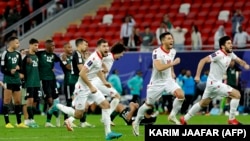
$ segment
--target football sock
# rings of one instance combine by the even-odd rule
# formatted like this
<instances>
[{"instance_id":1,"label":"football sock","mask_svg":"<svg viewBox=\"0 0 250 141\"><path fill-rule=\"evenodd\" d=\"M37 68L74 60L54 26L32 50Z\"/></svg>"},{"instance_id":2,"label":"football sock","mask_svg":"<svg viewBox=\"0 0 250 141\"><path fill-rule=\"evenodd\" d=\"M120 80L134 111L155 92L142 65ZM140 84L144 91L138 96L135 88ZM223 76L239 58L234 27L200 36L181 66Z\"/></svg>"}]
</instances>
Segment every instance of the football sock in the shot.
<instances>
[{"instance_id":1,"label":"football sock","mask_svg":"<svg viewBox=\"0 0 250 141\"><path fill-rule=\"evenodd\" d=\"M185 121L189 120L192 116L201 110L202 108L199 103L198 101L197 103L193 105L186 115L184 117Z\"/></svg>"},{"instance_id":2,"label":"football sock","mask_svg":"<svg viewBox=\"0 0 250 141\"><path fill-rule=\"evenodd\" d=\"M241 100L237 99L231 99L230 104L229 120L235 119L235 117L238 105L239 105L239 101Z\"/></svg>"}]
</instances>

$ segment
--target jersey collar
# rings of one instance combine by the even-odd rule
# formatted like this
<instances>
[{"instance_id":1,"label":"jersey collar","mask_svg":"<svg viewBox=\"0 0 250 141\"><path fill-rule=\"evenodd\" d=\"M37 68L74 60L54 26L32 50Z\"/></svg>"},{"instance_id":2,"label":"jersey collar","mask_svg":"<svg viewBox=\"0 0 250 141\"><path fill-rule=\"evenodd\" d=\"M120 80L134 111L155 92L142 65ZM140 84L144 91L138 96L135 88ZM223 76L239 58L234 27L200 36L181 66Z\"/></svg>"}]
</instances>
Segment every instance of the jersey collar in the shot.
<instances>
[{"instance_id":1,"label":"jersey collar","mask_svg":"<svg viewBox=\"0 0 250 141\"><path fill-rule=\"evenodd\" d=\"M102 60L103 57L102 56L97 50L96 52L98 57Z\"/></svg>"},{"instance_id":2,"label":"jersey collar","mask_svg":"<svg viewBox=\"0 0 250 141\"><path fill-rule=\"evenodd\" d=\"M220 49L222 53L223 53L227 56L229 54L227 53L221 49Z\"/></svg>"},{"instance_id":3,"label":"jersey collar","mask_svg":"<svg viewBox=\"0 0 250 141\"><path fill-rule=\"evenodd\" d=\"M161 48L161 50L167 54L169 54L170 50L166 51L163 47L164 46L159 47Z\"/></svg>"}]
</instances>

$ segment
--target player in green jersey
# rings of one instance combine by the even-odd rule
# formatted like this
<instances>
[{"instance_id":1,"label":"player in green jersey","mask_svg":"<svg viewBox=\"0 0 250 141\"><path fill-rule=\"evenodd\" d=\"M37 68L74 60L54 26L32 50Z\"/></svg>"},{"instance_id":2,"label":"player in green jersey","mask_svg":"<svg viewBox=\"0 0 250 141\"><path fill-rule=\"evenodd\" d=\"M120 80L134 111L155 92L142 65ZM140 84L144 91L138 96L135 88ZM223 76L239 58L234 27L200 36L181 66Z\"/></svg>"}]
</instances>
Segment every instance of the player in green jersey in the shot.
<instances>
[{"instance_id":1,"label":"player in green jersey","mask_svg":"<svg viewBox=\"0 0 250 141\"><path fill-rule=\"evenodd\" d=\"M9 118L9 107L12 99L13 97L14 103L14 107L16 116L17 124L16 126L20 128L29 128L25 124L21 122L22 109L21 102L21 78L24 76L19 72L22 72L22 61L21 54L17 51L16 51L19 47L20 43L17 37L9 37L8 40L8 48L2 53L1 62L1 72L4 74L3 81L5 84L4 94L3 105L3 113L6 125L4 126L7 128L14 128L14 126L10 123Z\"/></svg>"}]
</instances>

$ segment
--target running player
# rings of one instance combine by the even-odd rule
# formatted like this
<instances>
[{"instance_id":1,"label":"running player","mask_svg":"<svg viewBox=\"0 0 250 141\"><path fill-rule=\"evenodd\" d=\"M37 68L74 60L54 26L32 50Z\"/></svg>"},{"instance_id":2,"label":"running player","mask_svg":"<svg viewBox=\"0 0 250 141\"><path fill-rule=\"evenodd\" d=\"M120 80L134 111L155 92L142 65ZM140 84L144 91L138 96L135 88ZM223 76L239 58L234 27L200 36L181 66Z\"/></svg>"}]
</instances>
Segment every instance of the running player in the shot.
<instances>
[{"instance_id":1,"label":"running player","mask_svg":"<svg viewBox=\"0 0 250 141\"><path fill-rule=\"evenodd\" d=\"M61 104L57 104L57 108L64 112L65 113L78 119L82 118L85 108L87 102L90 104L94 102L101 107L102 111L102 114L105 130L106 139L109 140L117 138L121 138L122 134L113 132L111 131L110 122L110 107L109 103L105 98L103 94L96 88L92 82L92 80L99 76L102 81L107 87L111 87L111 86L106 80L103 73L102 72L102 61L103 57L107 56L109 51L108 41L101 39L97 41L97 47L96 51L92 53L88 59L86 61L80 72L78 80L75 86L73 104L75 108L75 109L71 107L67 107ZM70 118L65 121L66 126L69 131L73 131L71 124L73 122Z\"/></svg>"},{"instance_id":2,"label":"running player","mask_svg":"<svg viewBox=\"0 0 250 141\"><path fill-rule=\"evenodd\" d=\"M195 79L198 83L200 80L200 75L203 68L206 63L211 63L205 90L204 92L201 100L192 106L192 107L185 116L180 117L180 121L182 125L186 125L188 120L204 107L207 107L210 102L217 96L228 97L231 99L230 104L230 108L229 115L228 124L233 125L238 125L242 124L235 118L236 113L239 103L241 95L239 91L236 89L222 82L223 78L224 73L225 74L228 67L231 61L231 60L235 60L238 64L248 70L250 69L249 65L243 60L238 57L237 56L237 55L233 53L233 45L230 37L228 36L224 36L219 39L219 41L220 49L213 53L201 59L198 65L196 73Z\"/></svg>"},{"instance_id":3,"label":"running player","mask_svg":"<svg viewBox=\"0 0 250 141\"><path fill-rule=\"evenodd\" d=\"M179 111L185 98L182 90L173 77L174 72L172 67L180 63L180 58L173 59L175 58L176 52L174 48L173 50L173 46L174 42L173 37L170 32L165 32L160 35L160 39L162 43L162 46L158 48L153 50L152 56L153 62L153 68L150 81L147 87L147 94L146 101L139 109L135 120L132 125L133 127L133 132L135 136L139 136L139 124L142 119L143 119L144 115L145 112L150 109L153 109L155 103L162 95L164 91L168 94L172 94L176 97L174 100L173 104L173 108L168 118L168 120L176 124L180 124L178 119L177 121L176 116L176 115Z\"/></svg>"}]
</instances>

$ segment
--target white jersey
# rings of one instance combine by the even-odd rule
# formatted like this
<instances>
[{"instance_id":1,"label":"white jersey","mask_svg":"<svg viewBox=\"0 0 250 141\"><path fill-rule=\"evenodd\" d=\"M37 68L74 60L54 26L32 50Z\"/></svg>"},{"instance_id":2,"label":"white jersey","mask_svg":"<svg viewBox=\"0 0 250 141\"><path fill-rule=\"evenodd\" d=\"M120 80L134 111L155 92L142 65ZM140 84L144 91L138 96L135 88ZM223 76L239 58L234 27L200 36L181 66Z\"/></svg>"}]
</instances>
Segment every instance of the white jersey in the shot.
<instances>
[{"instance_id":1,"label":"white jersey","mask_svg":"<svg viewBox=\"0 0 250 141\"><path fill-rule=\"evenodd\" d=\"M113 54L109 52L108 54L109 55L103 58L103 62L106 66L108 70L108 72L106 74L108 75L112 67L114 62L114 58Z\"/></svg>"},{"instance_id":2,"label":"white jersey","mask_svg":"<svg viewBox=\"0 0 250 141\"><path fill-rule=\"evenodd\" d=\"M174 59L176 54L176 50L174 49L172 49L168 52L164 51L162 47L160 47L158 48L153 50L152 57L153 63L156 60L160 60L161 62L165 64L169 64L169 63L173 62ZM153 64L153 69L152 71L150 83L157 82L155 81L159 82L163 82L167 79L172 79L172 75L171 68L165 69L167 70L159 71L155 68L154 63Z\"/></svg>"},{"instance_id":3,"label":"white jersey","mask_svg":"<svg viewBox=\"0 0 250 141\"><path fill-rule=\"evenodd\" d=\"M85 66L88 70L88 72L87 76L90 81L97 77L98 77L97 74L102 68L102 56L100 54L99 55L97 51L96 51L92 53L88 58L84 64L84 68ZM80 76L78 79L78 83L79 81L80 83L85 85L85 84L81 78Z\"/></svg>"},{"instance_id":4,"label":"white jersey","mask_svg":"<svg viewBox=\"0 0 250 141\"><path fill-rule=\"evenodd\" d=\"M209 55L210 59L211 59L210 70L208 77L209 80L214 81L222 81L223 79L223 75L225 74L228 67L232 59L236 59L237 57L234 53L226 54L221 50L219 50Z\"/></svg>"}]
</instances>

